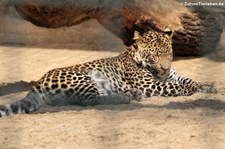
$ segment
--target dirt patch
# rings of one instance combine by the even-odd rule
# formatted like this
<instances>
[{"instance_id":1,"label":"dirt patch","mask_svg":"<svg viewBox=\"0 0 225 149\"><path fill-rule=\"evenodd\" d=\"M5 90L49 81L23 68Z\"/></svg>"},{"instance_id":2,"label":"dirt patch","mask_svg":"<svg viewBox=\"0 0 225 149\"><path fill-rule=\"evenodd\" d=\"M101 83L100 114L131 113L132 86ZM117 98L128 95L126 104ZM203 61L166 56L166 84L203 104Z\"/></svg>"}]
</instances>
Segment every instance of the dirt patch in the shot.
<instances>
[{"instance_id":1,"label":"dirt patch","mask_svg":"<svg viewBox=\"0 0 225 149\"><path fill-rule=\"evenodd\" d=\"M198 81L205 81L214 82L219 91L217 94L196 94L192 96L184 97L154 97L138 102L133 102L127 105L111 106L107 106L81 107L77 106L61 107L60 108L47 106L41 108L33 114L27 115L18 115L11 117L0 118L0 148L72 148L136 148L223 148L225 144L225 137L224 133L225 129L225 66L225 62L212 61L206 58L176 58L173 64L178 73L191 77ZM118 54L118 52L102 51L89 51L77 49L72 50L64 49L57 50L53 49L0 46L0 79L1 83L7 82L15 84L5 84L0 89L4 88L4 94L1 89L0 104L4 104L13 102L25 96L26 92L29 88L29 84L25 83L39 79L44 73L51 69L58 67L62 67L100 58L113 56ZM26 82L17 83L20 79ZM19 86L25 90L17 90ZM13 91L13 86L17 88ZM7 85L9 90L7 93Z\"/></svg>"}]
</instances>

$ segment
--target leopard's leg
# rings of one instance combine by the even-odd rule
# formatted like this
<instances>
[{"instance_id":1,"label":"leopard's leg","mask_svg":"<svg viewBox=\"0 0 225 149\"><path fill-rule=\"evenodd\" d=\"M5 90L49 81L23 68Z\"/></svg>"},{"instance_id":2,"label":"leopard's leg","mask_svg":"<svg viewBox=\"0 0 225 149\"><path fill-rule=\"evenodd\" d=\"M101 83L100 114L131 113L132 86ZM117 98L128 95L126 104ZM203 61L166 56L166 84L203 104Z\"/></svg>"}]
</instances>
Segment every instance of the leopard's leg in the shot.
<instances>
[{"instance_id":1,"label":"leopard's leg","mask_svg":"<svg viewBox=\"0 0 225 149\"><path fill-rule=\"evenodd\" d=\"M138 87L141 91L142 89L143 95L144 97L159 96L186 96L191 95L197 92L198 92L198 85L194 82L184 85L186 84L173 83L169 82L165 82L157 81L152 79L151 81L144 85L146 87Z\"/></svg>"},{"instance_id":2,"label":"leopard's leg","mask_svg":"<svg viewBox=\"0 0 225 149\"><path fill-rule=\"evenodd\" d=\"M198 92L207 93L217 93L217 89L215 85L213 84L215 83L210 83L202 82L204 83L198 82L196 82L189 78L185 77L183 77L177 74L174 69L171 69L169 74L165 81L166 82L175 83L184 85L189 84L195 84L197 86L197 90Z\"/></svg>"},{"instance_id":3,"label":"leopard's leg","mask_svg":"<svg viewBox=\"0 0 225 149\"><path fill-rule=\"evenodd\" d=\"M101 86L97 85L95 89L95 93L92 89L92 92L87 92L83 95L79 97L80 104L81 106L96 105L111 105L126 104L130 102L132 100L140 101L140 100L142 97L142 93L140 90L133 88L127 89L124 91L119 93L117 92L106 91L111 87L106 87L105 85Z\"/></svg>"},{"instance_id":4,"label":"leopard's leg","mask_svg":"<svg viewBox=\"0 0 225 149\"><path fill-rule=\"evenodd\" d=\"M126 104L130 102L130 101L134 99L134 96L132 94L128 93L116 93L118 94L114 94L103 96L99 95L87 94L87 96L84 96L79 99L80 101L80 105L83 106L87 106L92 105L90 106L99 105L111 105Z\"/></svg>"},{"instance_id":5,"label":"leopard's leg","mask_svg":"<svg viewBox=\"0 0 225 149\"><path fill-rule=\"evenodd\" d=\"M67 102L67 104L72 105L89 106L100 105L111 105L126 104L130 102L131 100L135 100L139 101L142 97L142 93L140 90L134 89L129 89L123 92L119 93L103 94L102 95L96 87L97 86L93 86L93 88L89 88L85 93L72 94L67 94L66 100Z\"/></svg>"}]
</instances>

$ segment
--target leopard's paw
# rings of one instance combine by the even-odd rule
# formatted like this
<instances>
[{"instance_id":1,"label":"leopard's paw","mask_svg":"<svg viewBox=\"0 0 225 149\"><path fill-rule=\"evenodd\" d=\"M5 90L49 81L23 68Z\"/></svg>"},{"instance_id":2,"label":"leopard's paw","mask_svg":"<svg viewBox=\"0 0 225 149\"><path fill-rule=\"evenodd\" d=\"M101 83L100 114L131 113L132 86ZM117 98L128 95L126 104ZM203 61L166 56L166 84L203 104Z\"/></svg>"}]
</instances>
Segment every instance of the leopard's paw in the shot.
<instances>
[{"instance_id":1,"label":"leopard's paw","mask_svg":"<svg viewBox=\"0 0 225 149\"><path fill-rule=\"evenodd\" d=\"M217 89L214 82L212 83L199 83L199 87L198 91L204 93L215 93L213 94L217 93Z\"/></svg>"},{"instance_id":2,"label":"leopard's paw","mask_svg":"<svg viewBox=\"0 0 225 149\"><path fill-rule=\"evenodd\" d=\"M142 91L134 88L131 88L127 90L126 89L125 94L129 96L131 100L133 100L140 101L142 98Z\"/></svg>"}]
</instances>

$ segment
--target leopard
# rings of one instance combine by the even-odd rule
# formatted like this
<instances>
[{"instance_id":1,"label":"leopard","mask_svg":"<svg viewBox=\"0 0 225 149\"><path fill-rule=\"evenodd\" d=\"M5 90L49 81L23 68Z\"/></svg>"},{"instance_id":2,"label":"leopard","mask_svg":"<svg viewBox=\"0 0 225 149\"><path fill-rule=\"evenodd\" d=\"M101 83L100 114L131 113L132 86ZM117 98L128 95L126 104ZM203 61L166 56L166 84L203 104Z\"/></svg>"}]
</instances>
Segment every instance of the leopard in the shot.
<instances>
[{"instance_id":1,"label":"leopard","mask_svg":"<svg viewBox=\"0 0 225 149\"><path fill-rule=\"evenodd\" d=\"M24 98L13 103L4 105L0 105L0 117L18 114L24 114L31 113L44 105L57 106L77 105L84 106L107 105L112 105L127 104L132 101L140 101L145 98L149 98L153 96L175 97L176 96L188 96L198 92L207 93L216 93L217 89L214 84L197 82L190 78L178 75L175 70L171 67L173 58L172 38L174 33L173 31L159 32L150 30L144 33L139 33L138 31L134 31L134 35L133 37L134 43L119 54L117 56L99 59L81 64L65 67L53 69L44 74L40 80L36 81L32 88Z\"/></svg>"}]
</instances>

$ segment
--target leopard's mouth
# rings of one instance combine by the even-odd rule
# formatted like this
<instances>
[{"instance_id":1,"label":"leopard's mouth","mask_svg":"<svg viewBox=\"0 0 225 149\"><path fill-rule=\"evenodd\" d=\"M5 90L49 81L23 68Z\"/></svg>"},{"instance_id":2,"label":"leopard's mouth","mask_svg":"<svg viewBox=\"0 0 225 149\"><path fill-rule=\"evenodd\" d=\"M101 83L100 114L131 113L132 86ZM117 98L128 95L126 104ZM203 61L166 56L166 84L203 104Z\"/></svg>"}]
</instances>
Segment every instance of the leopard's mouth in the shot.
<instances>
[{"instance_id":1,"label":"leopard's mouth","mask_svg":"<svg viewBox=\"0 0 225 149\"><path fill-rule=\"evenodd\" d=\"M154 77L161 79L166 78L166 77L168 74L170 70L171 69L165 69L161 67L159 68L160 67L155 67L151 65L146 65L146 69L150 71L149 72L153 74Z\"/></svg>"},{"instance_id":2,"label":"leopard's mouth","mask_svg":"<svg viewBox=\"0 0 225 149\"><path fill-rule=\"evenodd\" d=\"M152 76L156 76L160 73L151 65L146 65L146 69L151 73L154 75Z\"/></svg>"}]
</instances>

